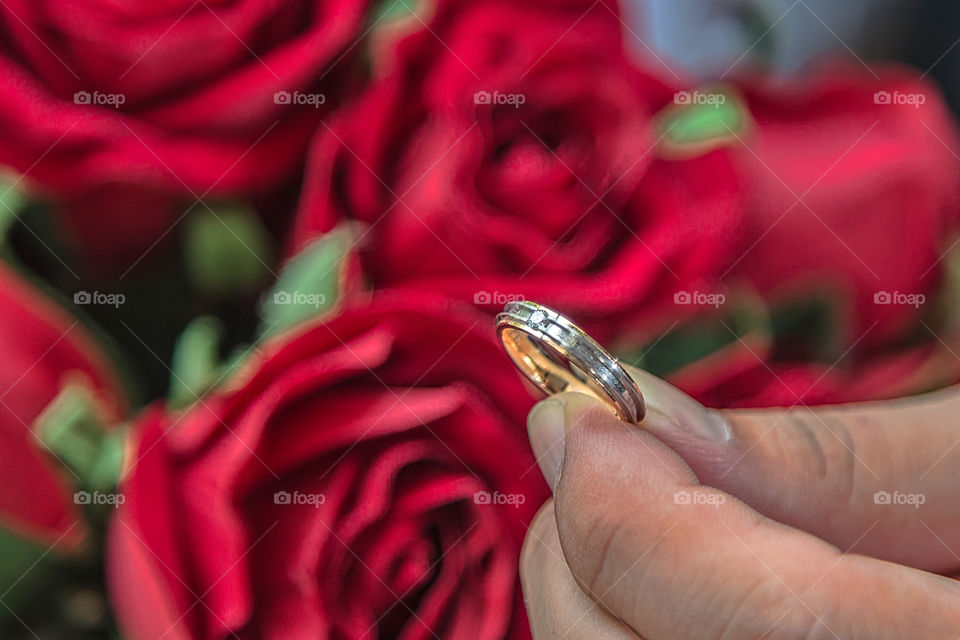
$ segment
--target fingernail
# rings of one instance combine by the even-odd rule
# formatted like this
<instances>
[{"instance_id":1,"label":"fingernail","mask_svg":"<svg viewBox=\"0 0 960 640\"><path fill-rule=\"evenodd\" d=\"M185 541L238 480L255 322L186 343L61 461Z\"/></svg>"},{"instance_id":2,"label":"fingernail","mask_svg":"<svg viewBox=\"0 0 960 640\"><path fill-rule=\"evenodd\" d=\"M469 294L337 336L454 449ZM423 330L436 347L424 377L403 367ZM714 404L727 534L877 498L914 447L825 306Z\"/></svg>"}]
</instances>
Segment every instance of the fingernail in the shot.
<instances>
[{"instance_id":1,"label":"fingernail","mask_svg":"<svg viewBox=\"0 0 960 640\"><path fill-rule=\"evenodd\" d=\"M668 429L677 431L697 439L715 442L725 442L731 439L731 430L725 418L719 413L708 409L675 387L651 374L640 371L633 375L643 394L647 409L647 416L641 425L658 435L657 431Z\"/></svg>"},{"instance_id":2,"label":"fingernail","mask_svg":"<svg viewBox=\"0 0 960 640\"><path fill-rule=\"evenodd\" d=\"M534 454L542 474L552 489L556 486L561 471L564 453L565 407L563 401L557 398L549 398L538 403L529 413L527 422L528 434Z\"/></svg>"}]
</instances>

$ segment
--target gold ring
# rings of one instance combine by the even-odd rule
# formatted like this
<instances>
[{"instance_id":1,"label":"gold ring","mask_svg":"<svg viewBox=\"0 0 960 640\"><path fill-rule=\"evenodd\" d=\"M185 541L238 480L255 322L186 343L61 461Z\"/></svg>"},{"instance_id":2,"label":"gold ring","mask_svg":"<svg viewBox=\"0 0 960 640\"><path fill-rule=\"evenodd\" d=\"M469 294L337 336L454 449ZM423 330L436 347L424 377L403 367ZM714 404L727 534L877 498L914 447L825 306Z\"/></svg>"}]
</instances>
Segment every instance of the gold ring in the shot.
<instances>
[{"instance_id":1,"label":"gold ring","mask_svg":"<svg viewBox=\"0 0 960 640\"><path fill-rule=\"evenodd\" d=\"M503 312L497 315L496 324L499 338L508 355L522 373L548 395L565 391L574 391L588 394L612 405L620 419L637 425L644 419L645 405L642 394L632 378L614 357L587 334L564 316L540 304L525 301L508 303Z\"/></svg>"}]
</instances>

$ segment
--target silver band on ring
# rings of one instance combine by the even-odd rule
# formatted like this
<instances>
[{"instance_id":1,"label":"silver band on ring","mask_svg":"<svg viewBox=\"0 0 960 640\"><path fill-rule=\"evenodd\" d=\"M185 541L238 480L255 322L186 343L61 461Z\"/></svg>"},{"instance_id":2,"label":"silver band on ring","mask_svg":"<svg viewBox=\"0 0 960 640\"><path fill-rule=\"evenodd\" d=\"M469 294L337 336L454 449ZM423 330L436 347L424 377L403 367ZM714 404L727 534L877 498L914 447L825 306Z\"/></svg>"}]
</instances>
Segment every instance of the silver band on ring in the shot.
<instances>
[{"instance_id":1,"label":"silver band on ring","mask_svg":"<svg viewBox=\"0 0 960 640\"><path fill-rule=\"evenodd\" d=\"M566 317L541 304L526 302L509 302L496 319L498 335L508 355L522 373L548 395L565 391L576 391L596 397L612 405L620 419L637 425L645 417L645 405L642 394L633 379L610 353Z\"/></svg>"}]
</instances>

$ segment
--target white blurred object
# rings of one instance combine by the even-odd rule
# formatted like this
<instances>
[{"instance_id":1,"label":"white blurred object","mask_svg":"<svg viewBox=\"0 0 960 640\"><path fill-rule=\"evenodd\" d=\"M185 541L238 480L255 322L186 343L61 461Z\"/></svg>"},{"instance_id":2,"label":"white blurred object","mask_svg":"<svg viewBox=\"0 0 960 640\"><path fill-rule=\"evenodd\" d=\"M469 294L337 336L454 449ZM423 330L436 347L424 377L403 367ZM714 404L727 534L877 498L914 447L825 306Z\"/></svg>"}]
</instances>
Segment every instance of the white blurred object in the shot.
<instances>
[{"instance_id":1,"label":"white blurred object","mask_svg":"<svg viewBox=\"0 0 960 640\"><path fill-rule=\"evenodd\" d=\"M654 64L670 67L675 73L697 77L718 77L742 71L759 57L780 73L792 73L813 58L829 52L847 56L852 60L863 59L866 51L876 55L889 55L897 50L896 29L904 3L898 0L624 0L623 12L627 24L626 41L635 54Z\"/></svg>"}]
</instances>

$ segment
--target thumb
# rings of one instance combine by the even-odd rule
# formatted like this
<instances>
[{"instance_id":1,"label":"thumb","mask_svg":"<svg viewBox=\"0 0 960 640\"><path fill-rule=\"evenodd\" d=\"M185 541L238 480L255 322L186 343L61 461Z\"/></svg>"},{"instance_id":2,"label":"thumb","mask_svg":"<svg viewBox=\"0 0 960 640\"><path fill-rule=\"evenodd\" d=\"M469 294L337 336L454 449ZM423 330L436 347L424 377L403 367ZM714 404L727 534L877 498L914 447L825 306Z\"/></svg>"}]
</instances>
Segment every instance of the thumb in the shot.
<instances>
[{"instance_id":1,"label":"thumb","mask_svg":"<svg viewBox=\"0 0 960 640\"><path fill-rule=\"evenodd\" d=\"M813 408L802 407L727 411L711 411L666 382L646 372L630 369L647 402L647 415L640 426L679 453L702 482L736 496L770 518L808 532L845 549L933 571L955 570L960 564L960 511L956 507L960 460L960 397L955 389L908 399ZM557 433L538 429L537 416L542 423L546 411L538 405L531 414L530 430L538 460L559 470L558 448L544 446L544 433ZM557 471L544 468L548 478Z\"/></svg>"}]
</instances>

